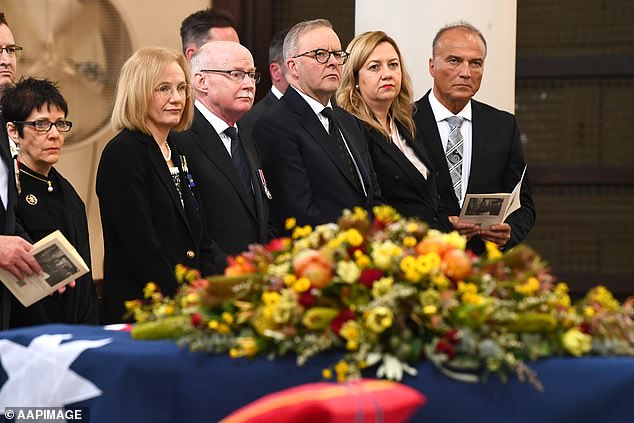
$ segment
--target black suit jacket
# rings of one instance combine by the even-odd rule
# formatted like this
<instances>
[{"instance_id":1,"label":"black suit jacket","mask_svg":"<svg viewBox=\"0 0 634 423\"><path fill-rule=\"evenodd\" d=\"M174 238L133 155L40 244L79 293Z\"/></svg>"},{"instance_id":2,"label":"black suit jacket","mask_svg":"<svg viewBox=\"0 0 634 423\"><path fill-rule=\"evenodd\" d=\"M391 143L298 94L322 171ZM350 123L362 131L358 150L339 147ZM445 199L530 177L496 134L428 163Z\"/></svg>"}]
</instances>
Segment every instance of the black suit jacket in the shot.
<instances>
[{"instance_id":1,"label":"black suit jacket","mask_svg":"<svg viewBox=\"0 0 634 423\"><path fill-rule=\"evenodd\" d=\"M8 170L8 204L0 204L0 235L14 235L19 231L16 227L15 207L16 201L16 194L13 162L9 148L8 136L4 119L0 115L0 158L5 164ZM0 329L9 329L11 300L12 295L8 289L0 282Z\"/></svg>"},{"instance_id":2,"label":"black suit jacket","mask_svg":"<svg viewBox=\"0 0 634 423\"><path fill-rule=\"evenodd\" d=\"M238 122L238 126L242 134L246 132L250 136L252 135L252 131L255 123L264 112L278 102L277 98L270 90L266 96L256 103L248 112L244 114Z\"/></svg>"},{"instance_id":3,"label":"black suit jacket","mask_svg":"<svg viewBox=\"0 0 634 423\"><path fill-rule=\"evenodd\" d=\"M525 164L518 125L513 115L472 99L472 153L470 174L466 193L484 193L511 192L521 177ZM438 174L438 190L449 215L458 215L460 211L458 200L455 195L436 121L428 99L430 91L416 103L416 111L414 117L417 129L430 154L432 162ZM521 208L510 215L506 221L511 227L511 238L503 248L510 248L522 241L528 234L534 223L536 214L532 199L527 169L520 192ZM475 239L471 246L475 252L482 252L483 246L479 239Z\"/></svg>"},{"instance_id":4,"label":"black suit jacket","mask_svg":"<svg viewBox=\"0 0 634 423\"><path fill-rule=\"evenodd\" d=\"M232 159L216 131L197 108L191 129L181 133L174 133L173 137L187 157L188 165L193 175L204 208L207 227L211 236L227 254L236 254L247 250L249 244L266 242L272 234L269 230L268 218L269 220L268 202L258 170L262 169L258 151L248 135L240 129L239 134L250 169L251 180L255 195L255 205L249 198Z\"/></svg>"},{"instance_id":5,"label":"black suit jacket","mask_svg":"<svg viewBox=\"0 0 634 423\"><path fill-rule=\"evenodd\" d=\"M99 201L104 240L104 277L102 319L105 324L122 320L125 300L142 298L145 284L152 281L158 284L164 294L172 297L177 287L174 271L175 264L181 264L200 269L204 276L218 272L217 259L222 254L205 229L203 216L199 214L200 200L194 196L187 182L187 176L180 165L180 155L176 146L168 139L172 148L172 161L181 168L180 176L183 207L174 183L161 152L152 137L136 131L123 130L107 144L102 154L97 172L96 189Z\"/></svg>"},{"instance_id":6,"label":"black suit jacket","mask_svg":"<svg viewBox=\"0 0 634 423\"><path fill-rule=\"evenodd\" d=\"M48 173L50 178L61 195L64 207L59 212L63 220L53 217L50 212L52 205L48 199L47 185L21 173L21 190L17 204L17 220L27 232L32 240L38 241L59 228L91 269L91 262L88 227L84 203L70 183L54 168ZM98 309L95 288L91 272L85 275L77 279L75 288L68 289L63 295L56 293L37 302L26 308L14 298L12 309L11 327L26 326L53 323L63 323L98 324ZM55 304L61 308L61 321L47 312L48 308L56 308ZM36 204L26 201L28 195L35 195L38 199Z\"/></svg>"},{"instance_id":7,"label":"black suit jacket","mask_svg":"<svg viewBox=\"0 0 634 423\"><path fill-rule=\"evenodd\" d=\"M295 217L300 225L315 225L336 221L343 210L358 206L370 210L375 204L383 202L368 150L367 142L361 124L350 114L338 107L334 106L334 114L360 171L367 195L356 187L334 143L310 106L293 87L289 87L282 98L257 121L253 131L253 137L261 153L263 166L266 171L272 196L271 209L273 220L279 231L283 232L284 222L287 217Z\"/></svg>"},{"instance_id":8,"label":"black suit jacket","mask_svg":"<svg viewBox=\"0 0 634 423\"><path fill-rule=\"evenodd\" d=\"M392 141L376 130L365 124L369 145L369 149L383 197L387 203L397 209L400 214L409 217L417 217L428 223L430 227L444 231L451 231L453 227L449 222L446 211L439 197L436 186L436 174L423 144L417 137L413 139L411 134L398 120L396 124L401 135L405 138L407 145L413 149L417 156L429 171L427 179L425 179L405 155Z\"/></svg>"}]
</instances>

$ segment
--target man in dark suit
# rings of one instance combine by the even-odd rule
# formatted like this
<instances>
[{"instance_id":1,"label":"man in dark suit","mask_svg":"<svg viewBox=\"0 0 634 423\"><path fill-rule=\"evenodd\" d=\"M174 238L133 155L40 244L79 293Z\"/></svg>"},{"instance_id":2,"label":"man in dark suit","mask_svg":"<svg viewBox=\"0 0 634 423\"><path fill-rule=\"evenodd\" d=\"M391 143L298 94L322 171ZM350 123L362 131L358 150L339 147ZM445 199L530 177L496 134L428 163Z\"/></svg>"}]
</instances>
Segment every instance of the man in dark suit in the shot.
<instances>
[{"instance_id":1,"label":"man in dark suit","mask_svg":"<svg viewBox=\"0 0 634 423\"><path fill-rule=\"evenodd\" d=\"M527 176L525 174L520 194L521 208L510 215L505 222L484 230L475 225L459 222L458 215L466 193L486 193L511 192L520 179L525 166L518 125L514 116L472 99L480 87L486 54L486 42L480 31L465 22L442 28L436 35L433 42L433 56L429 61L429 69L434 81L433 89L416 103L415 121L419 134L426 144L434 166L438 173L438 191L456 229L471 239L470 246L476 253L483 250L482 240L492 241L502 249L507 249L522 241L527 235L535 222L535 212ZM450 170L449 166L460 170L456 177ZM446 156L448 147L450 156Z\"/></svg>"},{"instance_id":2,"label":"man in dark suit","mask_svg":"<svg viewBox=\"0 0 634 423\"><path fill-rule=\"evenodd\" d=\"M9 140L4 119L0 115L0 267L8 271L20 280L26 275L31 275L42 271L37 261L29 253L32 247L30 243L18 235L26 236L23 230L16 223L15 211L16 199L15 179L13 161L9 146ZM8 26L4 13L0 13L0 66L0 95L4 93L5 88L14 83L16 71L16 55L20 48L16 46L12 32ZM0 282L0 329L9 329L11 293Z\"/></svg>"},{"instance_id":3,"label":"man in dark suit","mask_svg":"<svg viewBox=\"0 0 634 423\"><path fill-rule=\"evenodd\" d=\"M339 38L327 20L320 19L298 23L290 29L284 41L284 55L289 86L284 96L257 121L253 130L254 139L262 155L263 166L266 170L272 195L271 212L275 225L282 231L286 217L294 217L300 225L315 225L336 221L343 209L350 209L357 206L369 209L378 202L382 202L380 191L368 152L367 142L360 124L352 115L337 107L332 107L330 99L339 86L341 78L341 67L347 59L347 53L342 51Z\"/></svg>"},{"instance_id":4,"label":"man in dark suit","mask_svg":"<svg viewBox=\"0 0 634 423\"><path fill-rule=\"evenodd\" d=\"M269 72L272 84L271 88L267 95L254 105L239 121L238 125L242 131L246 131L250 136L254 125L257 120L265 111L276 103L282 96L288 86L288 82L285 75L285 67L283 57L283 43L288 29L276 33L272 39L269 46Z\"/></svg>"},{"instance_id":5,"label":"man in dark suit","mask_svg":"<svg viewBox=\"0 0 634 423\"><path fill-rule=\"evenodd\" d=\"M195 98L195 115L192 127L184 133L175 134L185 154L197 188L199 190L209 232L227 254L236 254L246 250L249 244L266 242L273 234L273 229L268 224L268 201L270 196L256 147L246 133L236 128L236 122L252 107L256 84L261 76L256 71L251 53L238 43L225 41L213 41L200 48L191 59L192 79Z\"/></svg>"}]
</instances>

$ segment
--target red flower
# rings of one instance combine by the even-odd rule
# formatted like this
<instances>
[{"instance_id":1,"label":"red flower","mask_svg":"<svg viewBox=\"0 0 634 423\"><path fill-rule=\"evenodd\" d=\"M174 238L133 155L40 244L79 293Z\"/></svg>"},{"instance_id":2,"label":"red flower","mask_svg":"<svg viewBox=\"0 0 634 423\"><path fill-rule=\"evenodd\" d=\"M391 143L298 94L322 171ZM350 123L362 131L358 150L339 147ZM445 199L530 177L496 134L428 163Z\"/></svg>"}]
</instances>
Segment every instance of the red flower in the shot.
<instances>
[{"instance_id":1,"label":"red flower","mask_svg":"<svg viewBox=\"0 0 634 423\"><path fill-rule=\"evenodd\" d=\"M312 307L315 303L316 301L316 297L310 291L306 291L302 293L301 294L298 301L303 306L307 308L308 308Z\"/></svg>"},{"instance_id":2,"label":"red flower","mask_svg":"<svg viewBox=\"0 0 634 423\"><path fill-rule=\"evenodd\" d=\"M439 353L441 353L447 355L450 360L451 360L455 357L456 353L454 346L449 343L445 341L439 341L436 346L435 351Z\"/></svg>"},{"instance_id":3,"label":"red flower","mask_svg":"<svg viewBox=\"0 0 634 423\"><path fill-rule=\"evenodd\" d=\"M364 269L361 274L360 278L360 282L364 285L370 290L375 282L383 277L383 272L378 269Z\"/></svg>"},{"instance_id":4,"label":"red flower","mask_svg":"<svg viewBox=\"0 0 634 423\"><path fill-rule=\"evenodd\" d=\"M338 335L344 323L355 318L355 313L348 309L345 309L340 312L338 316L333 319L331 323L331 329Z\"/></svg>"},{"instance_id":5,"label":"red flower","mask_svg":"<svg viewBox=\"0 0 634 423\"><path fill-rule=\"evenodd\" d=\"M579 329L582 333L591 335L592 333L592 327L590 323L584 322L580 324Z\"/></svg>"},{"instance_id":6,"label":"red flower","mask_svg":"<svg viewBox=\"0 0 634 423\"><path fill-rule=\"evenodd\" d=\"M450 343L450 344L455 345L459 342L458 331L455 329L450 329L443 335L443 339Z\"/></svg>"},{"instance_id":7,"label":"red flower","mask_svg":"<svg viewBox=\"0 0 634 423\"><path fill-rule=\"evenodd\" d=\"M290 245L290 238L286 237L282 237L284 238L277 238L270 241L265 247L266 250L270 252L277 252L287 250Z\"/></svg>"},{"instance_id":8,"label":"red flower","mask_svg":"<svg viewBox=\"0 0 634 423\"><path fill-rule=\"evenodd\" d=\"M201 322L202 321L202 317L199 313L195 313L191 315L191 323L194 327L198 326Z\"/></svg>"}]
</instances>

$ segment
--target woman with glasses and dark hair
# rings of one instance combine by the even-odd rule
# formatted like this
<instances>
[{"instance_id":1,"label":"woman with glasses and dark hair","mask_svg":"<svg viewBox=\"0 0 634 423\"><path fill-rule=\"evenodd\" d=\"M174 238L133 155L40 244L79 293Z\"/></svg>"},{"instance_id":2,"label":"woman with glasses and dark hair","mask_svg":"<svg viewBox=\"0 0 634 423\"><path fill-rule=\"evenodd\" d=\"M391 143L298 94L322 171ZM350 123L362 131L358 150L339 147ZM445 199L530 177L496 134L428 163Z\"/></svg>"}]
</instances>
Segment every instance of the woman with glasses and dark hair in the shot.
<instances>
[{"instance_id":1,"label":"woman with glasses and dark hair","mask_svg":"<svg viewBox=\"0 0 634 423\"><path fill-rule=\"evenodd\" d=\"M187 166L187 160L171 141L171 130L183 131L191 125L193 114L193 100L190 94L190 72L185 58L179 53L161 47L151 47L138 50L123 66L119 78L111 121L112 127L120 131L103 150L97 173L96 190L99 200L104 240L104 282L102 308L102 323L122 322L125 301L143 298L143 288L149 282L156 283L164 295L173 295L177 287L174 271L177 263L198 269L206 276L223 270L224 255L214 241L210 238L206 229L196 186Z\"/></svg>"},{"instance_id":2,"label":"woman with glasses and dark hair","mask_svg":"<svg viewBox=\"0 0 634 423\"><path fill-rule=\"evenodd\" d=\"M348 46L349 60L342 72L342 82L337 93L337 104L358 118L365 125L370 153L381 191L385 200L402 214L409 217L418 217L427 222L431 227L445 231L453 230L446 213L439 202L435 181L435 174L422 141L416 137L413 119L413 87L396 42L382 31L374 31L361 34L354 38Z\"/></svg>"},{"instance_id":3,"label":"woman with glasses and dark hair","mask_svg":"<svg viewBox=\"0 0 634 423\"><path fill-rule=\"evenodd\" d=\"M47 80L28 78L7 89L1 101L3 117L7 122L6 127L9 135L19 147L16 180L19 195L17 209L17 219L34 243L56 230L60 230L89 266L91 262L87 222L84 203L70 183L53 167L59 160L66 133L72 128L72 123L66 119L68 111L67 103L55 85ZM56 292L26 308L16 299L12 297L10 327L17 327L51 323L67 323L98 324L97 298L91 272L75 280L75 287L62 293Z\"/></svg>"}]
</instances>

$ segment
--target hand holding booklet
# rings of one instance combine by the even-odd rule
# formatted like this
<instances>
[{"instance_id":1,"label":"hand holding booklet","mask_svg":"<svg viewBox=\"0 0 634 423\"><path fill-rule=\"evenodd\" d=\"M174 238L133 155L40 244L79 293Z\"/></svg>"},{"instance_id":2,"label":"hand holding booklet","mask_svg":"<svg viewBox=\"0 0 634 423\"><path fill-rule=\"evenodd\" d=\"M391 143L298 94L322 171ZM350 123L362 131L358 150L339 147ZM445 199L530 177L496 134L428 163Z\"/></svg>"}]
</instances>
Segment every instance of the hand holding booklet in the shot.
<instances>
[{"instance_id":1,"label":"hand holding booklet","mask_svg":"<svg viewBox=\"0 0 634 423\"><path fill-rule=\"evenodd\" d=\"M466 194L459 218L459 222L478 224L484 230L493 225L503 223L510 214L521 207L520 198L520 192L526 168L525 165L521 178L511 193L471 194Z\"/></svg>"},{"instance_id":2,"label":"hand holding booklet","mask_svg":"<svg viewBox=\"0 0 634 423\"><path fill-rule=\"evenodd\" d=\"M0 268L0 280L25 307L29 306L83 275L87 273L89 269L84 261L75 249L58 229L34 244L30 254L34 256L42 268L43 273L25 277L19 281L12 274L4 269Z\"/></svg>"}]
</instances>

